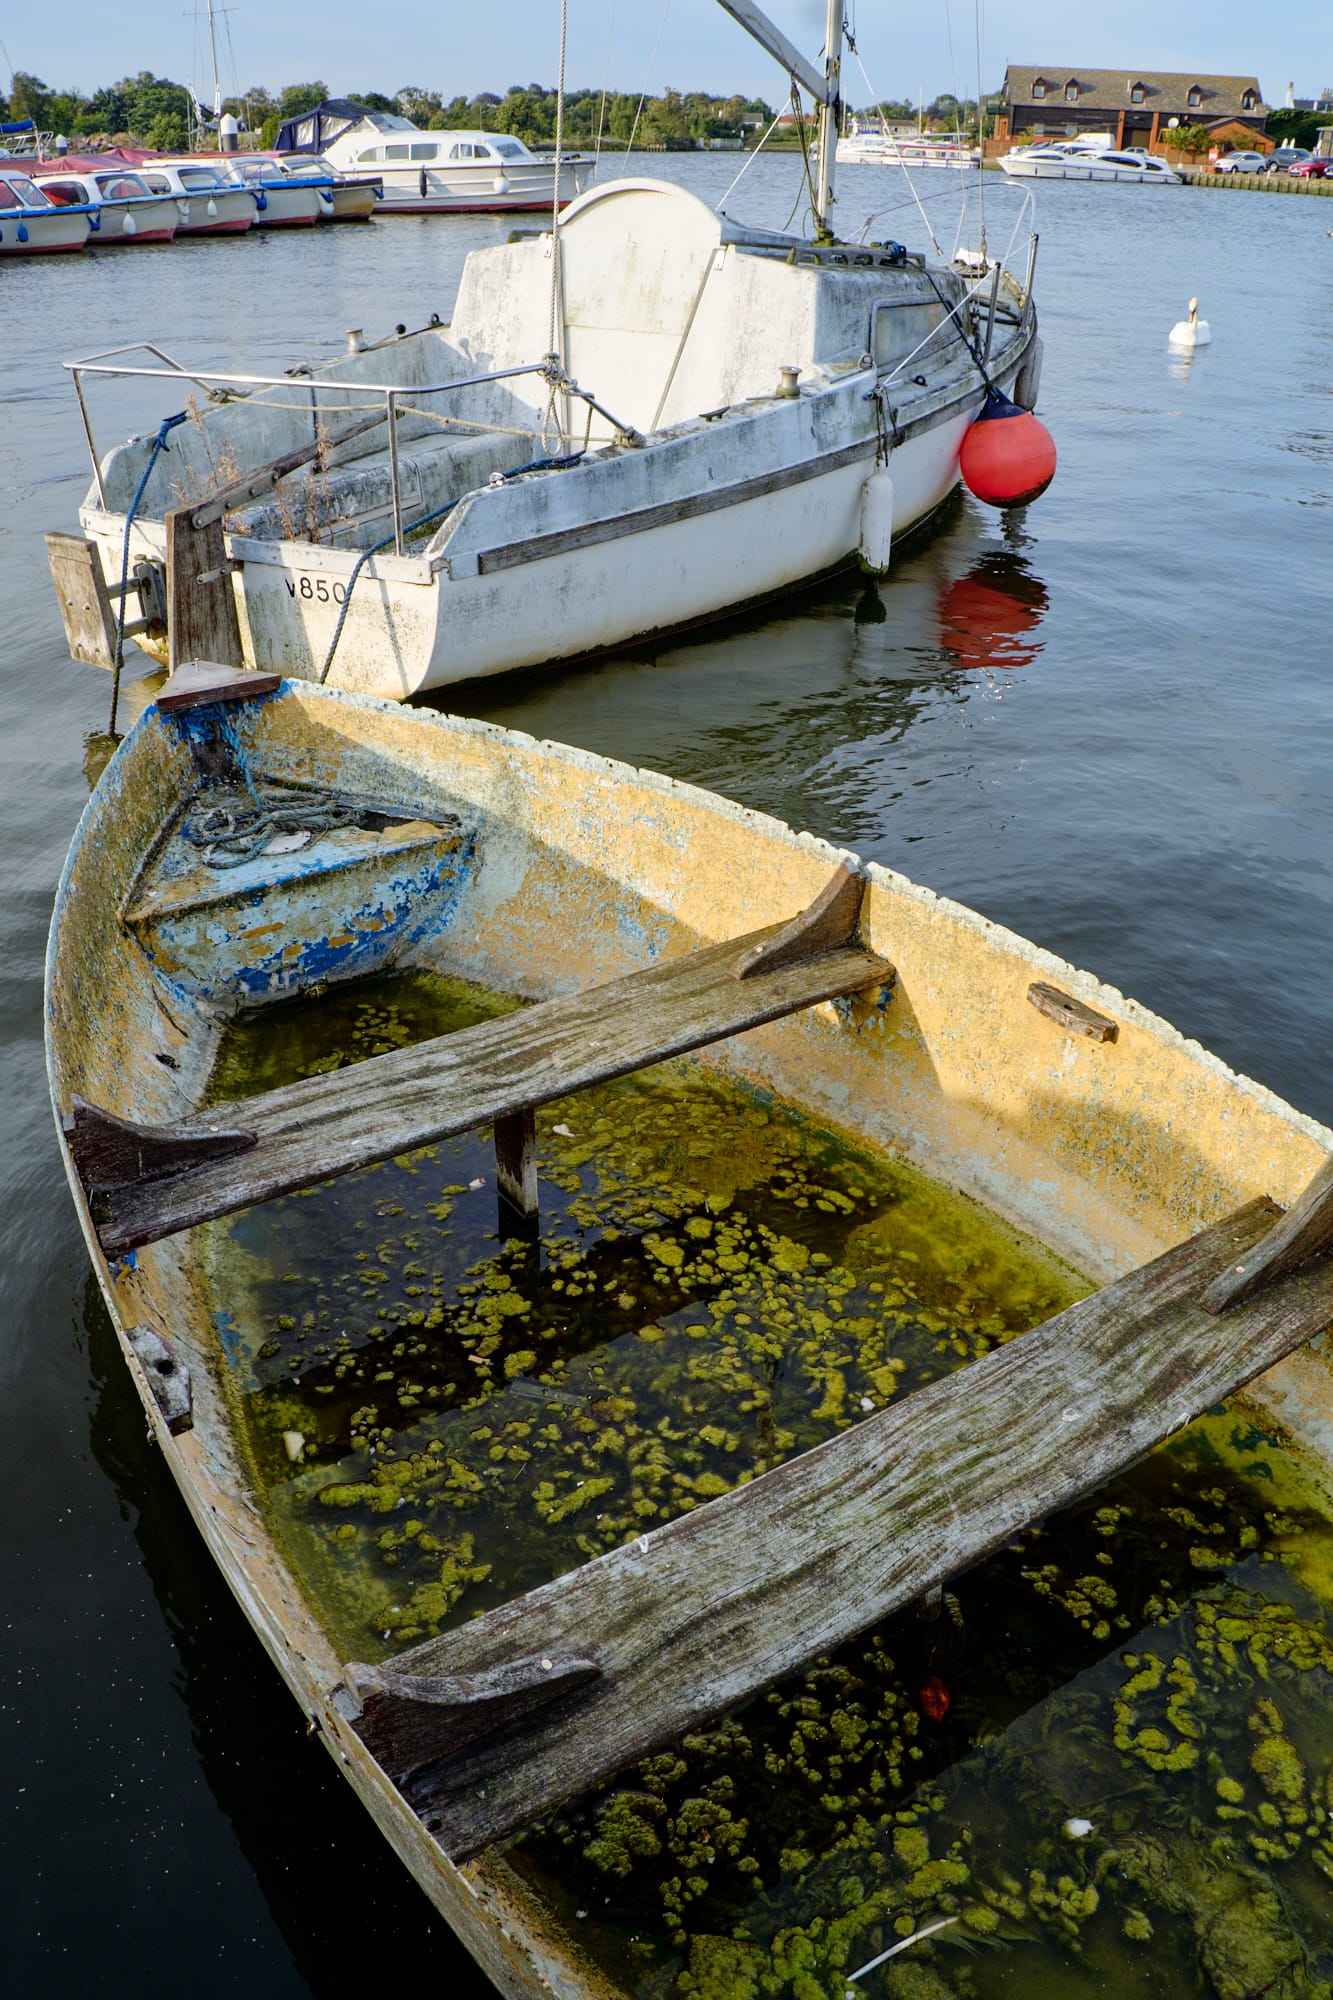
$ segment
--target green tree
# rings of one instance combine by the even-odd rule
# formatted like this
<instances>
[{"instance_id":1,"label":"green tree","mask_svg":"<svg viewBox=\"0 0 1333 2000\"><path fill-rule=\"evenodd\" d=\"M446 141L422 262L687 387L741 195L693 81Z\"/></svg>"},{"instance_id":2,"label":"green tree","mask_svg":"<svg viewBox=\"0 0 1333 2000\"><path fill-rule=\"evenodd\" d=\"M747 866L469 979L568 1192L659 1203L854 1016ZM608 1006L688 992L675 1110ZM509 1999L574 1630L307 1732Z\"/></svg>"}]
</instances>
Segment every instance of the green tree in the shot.
<instances>
[{"instance_id":1,"label":"green tree","mask_svg":"<svg viewBox=\"0 0 1333 2000\"><path fill-rule=\"evenodd\" d=\"M396 92L396 105L401 114L420 126L426 126L433 115L441 109L442 100L438 92L409 85Z\"/></svg>"},{"instance_id":2,"label":"green tree","mask_svg":"<svg viewBox=\"0 0 1333 2000\"><path fill-rule=\"evenodd\" d=\"M328 87L322 80L285 86L280 94L277 107L282 119L293 119L315 109L329 97Z\"/></svg>"},{"instance_id":3,"label":"green tree","mask_svg":"<svg viewBox=\"0 0 1333 2000\"><path fill-rule=\"evenodd\" d=\"M15 72L12 77L9 98L9 115L14 121L31 118L38 127L48 129L48 117L54 94L42 80L27 72Z\"/></svg>"}]
</instances>

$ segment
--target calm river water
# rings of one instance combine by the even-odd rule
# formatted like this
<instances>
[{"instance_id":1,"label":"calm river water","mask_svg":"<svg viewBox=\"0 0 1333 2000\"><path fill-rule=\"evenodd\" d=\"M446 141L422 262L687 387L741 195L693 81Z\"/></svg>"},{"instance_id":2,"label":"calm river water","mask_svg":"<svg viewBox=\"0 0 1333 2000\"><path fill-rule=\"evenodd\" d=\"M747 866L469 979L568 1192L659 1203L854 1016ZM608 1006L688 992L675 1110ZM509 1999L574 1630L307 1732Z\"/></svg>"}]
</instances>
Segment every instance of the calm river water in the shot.
<instances>
[{"instance_id":1,"label":"calm river water","mask_svg":"<svg viewBox=\"0 0 1333 2000\"><path fill-rule=\"evenodd\" d=\"M768 616L579 672L494 683L462 697L470 712L691 779L890 863L1100 974L1316 1117L1333 1122L1329 997L1333 989L1333 252L1327 203L1253 195L1058 184L1040 189L1038 295L1047 351L1041 408L1062 455L1055 487L1023 517L1007 521L962 499L886 585L882 622L857 621L858 582L828 584ZM345 1793L202 1554L144 1428L93 1295L52 1137L40 1038L42 958L52 890L84 797L84 737L105 725L109 678L67 660L39 536L45 526L73 526L88 469L63 357L150 336L176 357L260 369L337 352L351 324L374 335L448 311L464 254L505 231L488 220L388 219L367 228L124 251L5 268L0 383L0 579L7 635L0 675L0 1032L5 1053L0 1121L0 1990L12 1994L329 1996L421 1978L480 1996L484 1985ZM887 206L873 233L924 242L899 175L863 168L843 176L842 225ZM781 225L796 191L794 160L760 161L734 199L736 214ZM98 398L106 443L176 407L170 397ZM1214 342L1191 363L1168 355L1165 334L1196 292ZM725 158L642 162L716 197L735 166ZM1017 196L987 184L990 236L1003 244ZM955 192L922 175L947 248Z\"/></svg>"}]
</instances>

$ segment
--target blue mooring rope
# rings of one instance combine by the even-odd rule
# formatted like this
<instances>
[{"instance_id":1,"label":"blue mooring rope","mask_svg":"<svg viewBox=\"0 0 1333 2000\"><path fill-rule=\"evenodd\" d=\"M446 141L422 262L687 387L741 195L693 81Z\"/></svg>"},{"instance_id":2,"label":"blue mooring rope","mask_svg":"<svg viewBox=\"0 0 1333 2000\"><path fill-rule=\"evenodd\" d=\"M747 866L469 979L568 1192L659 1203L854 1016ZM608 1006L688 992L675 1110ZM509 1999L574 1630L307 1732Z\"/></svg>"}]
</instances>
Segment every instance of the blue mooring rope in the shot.
<instances>
[{"instance_id":1,"label":"blue mooring rope","mask_svg":"<svg viewBox=\"0 0 1333 2000\"><path fill-rule=\"evenodd\" d=\"M108 730L111 737L115 735L122 665L131 531L136 513L159 455L162 451L169 450L166 433L187 420L188 413L183 411L162 421L151 448L148 461L126 518L123 545L119 603L113 671L113 685Z\"/></svg>"},{"instance_id":2,"label":"blue mooring rope","mask_svg":"<svg viewBox=\"0 0 1333 2000\"><path fill-rule=\"evenodd\" d=\"M365 565L371 557L384 551L398 538L395 533L361 552L351 572L333 636L318 680L320 685L326 682L344 627L354 587ZM499 475L504 484L526 473L563 468L577 463L585 454L581 451L562 457L546 457ZM410 535L450 512L458 503L457 499L451 499L440 507L421 517L403 530L404 535Z\"/></svg>"}]
</instances>

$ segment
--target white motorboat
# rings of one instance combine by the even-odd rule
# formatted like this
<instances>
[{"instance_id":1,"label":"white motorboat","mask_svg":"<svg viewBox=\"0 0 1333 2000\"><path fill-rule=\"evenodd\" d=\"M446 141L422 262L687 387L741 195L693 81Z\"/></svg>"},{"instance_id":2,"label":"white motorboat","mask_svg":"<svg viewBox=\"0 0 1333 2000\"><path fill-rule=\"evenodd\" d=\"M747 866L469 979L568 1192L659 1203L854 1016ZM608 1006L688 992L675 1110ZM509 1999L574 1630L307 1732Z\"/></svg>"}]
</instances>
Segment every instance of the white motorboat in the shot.
<instances>
[{"instance_id":1,"label":"white motorboat","mask_svg":"<svg viewBox=\"0 0 1333 2000\"><path fill-rule=\"evenodd\" d=\"M171 242L182 220L175 199L168 193L155 192L136 171L122 166L108 166L93 156L50 162L34 168L34 177L50 200L63 207L87 206L91 212L93 247Z\"/></svg>"},{"instance_id":2,"label":"white motorboat","mask_svg":"<svg viewBox=\"0 0 1333 2000\"><path fill-rule=\"evenodd\" d=\"M26 171L17 166L0 164L0 257L82 249L92 229L94 211L89 204L62 207L52 202Z\"/></svg>"},{"instance_id":3,"label":"white motorboat","mask_svg":"<svg viewBox=\"0 0 1333 2000\"><path fill-rule=\"evenodd\" d=\"M306 165L321 176L327 176L329 184L326 190L331 204L331 213L324 219L336 221L360 221L372 219L382 203L383 183L379 177L355 177L339 173L323 156L300 156L290 159L276 156L285 173L298 174Z\"/></svg>"},{"instance_id":4,"label":"white motorboat","mask_svg":"<svg viewBox=\"0 0 1333 2000\"><path fill-rule=\"evenodd\" d=\"M512 135L478 130L429 131L398 115L365 110L349 100L333 100L280 128L277 148L294 161L307 153L322 157L339 176L382 183L383 193L377 213L551 211L558 181L561 204L568 203L584 190L595 164L590 157L564 155L559 162L534 155L522 141Z\"/></svg>"},{"instance_id":5,"label":"white motorboat","mask_svg":"<svg viewBox=\"0 0 1333 2000\"><path fill-rule=\"evenodd\" d=\"M255 194L224 178L215 167L201 162L178 164L146 156L138 172L152 192L175 195L179 216L177 235L238 234L248 231L256 221L257 205Z\"/></svg>"},{"instance_id":6,"label":"white motorboat","mask_svg":"<svg viewBox=\"0 0 1333 2000\"><path fill-rule=\"evenodd\" d=\"M316 170L305 176L290 176L274 158L261 153L177 156L172 163L181 167L205 164L223 176L225 182L250 192L255 202L254 227L314 226L332 215L331 176Z\"/></svg>"},{"instance_id":7,"label":"white motorboat","mask_svg":"<svg viewBox=\"0 0 1333 2000\"><path fill-rule=\"evenodd\" d=\"M893 135L884 124L865 120L853 121L838 140L836 157L838 165L870 165L913 168L937 167L965 170L980 164L981 151L958 138L921 133L914 135Z\"/></svg>"},{"instance_id":8,"label":"white motorboat","mask_svg":"<svg viewBox=\"0 0 1333 2000\"><path fill-rule=\"evenodd\" d=\"M173 433L170 460L157 462L151 433L94 458L95 481L80 515L85 539L52 538L71 651L110 664L114 637L69 612L129 565L175 567L165 579L169 632L149 628L139 641L158 656L226 658L393 698L518 667L594 654L771 596L861 555L876 570L888 567L890 540L930 515L958 484L960 447L995 384L1028 410L1036 400L1040 353L1031 295L1031 257L1021 283L989 259L936 263L895 243L841 243L833 229L838 60L817 71L745 0L727 6L824 104L813 239L742 227L676 185L627 178L584 194L554 226L468 257L452 319L353 351L293 384L289 375L210 372L123 350L70 363L80 393L99 376L156 376L171 387L172 409L193 408L201 385L230 393ZM61 569L85 550L98 575L80 593ZM828 47L838 50L836 0Z\"/></svg>"},{"instance_id":9,"label":"white motorboat","mask_svg":"<svg viewBox=\"0 0 1333 2000\"><path fill-rule=\"evenodd\" d=\"M1000 158L999 165L1007 176L1020 178L1172 185L1181 185L1181 177L1161 157L1137 151L1122 151L1072 142L1016 148Z\"/></svg>"}]
</instances>

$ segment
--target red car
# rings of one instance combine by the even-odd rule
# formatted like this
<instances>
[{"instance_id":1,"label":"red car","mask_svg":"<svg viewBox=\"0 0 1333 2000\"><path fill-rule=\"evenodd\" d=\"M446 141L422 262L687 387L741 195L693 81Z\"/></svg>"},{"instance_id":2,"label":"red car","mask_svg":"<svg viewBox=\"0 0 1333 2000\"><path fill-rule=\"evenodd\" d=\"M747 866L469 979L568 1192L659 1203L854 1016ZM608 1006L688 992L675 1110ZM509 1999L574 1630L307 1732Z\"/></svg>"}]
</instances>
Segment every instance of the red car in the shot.
<instances>
[{"instance_id":1,"label":"red car","mask_svg":"<svg viewBox=\"0 0 1333 2000\"><path fill-rule=\"evenodd\" d=\"M1286 170L1296 176L1318 178L1333 177L1333 158L1314 157L1297 161Z\"/></svg>"}]
</instances>

